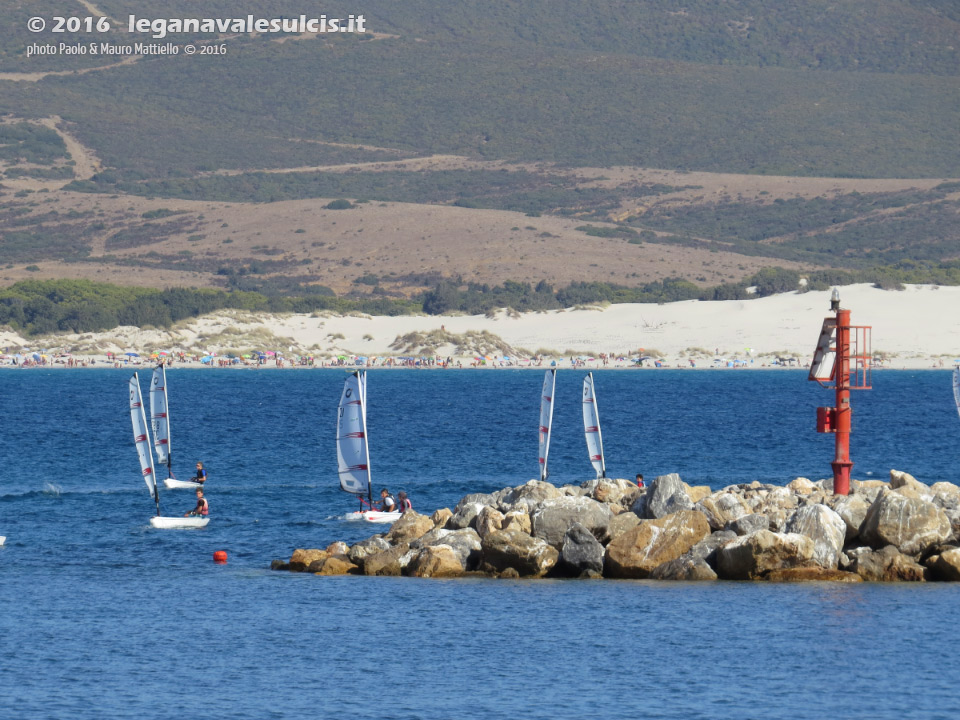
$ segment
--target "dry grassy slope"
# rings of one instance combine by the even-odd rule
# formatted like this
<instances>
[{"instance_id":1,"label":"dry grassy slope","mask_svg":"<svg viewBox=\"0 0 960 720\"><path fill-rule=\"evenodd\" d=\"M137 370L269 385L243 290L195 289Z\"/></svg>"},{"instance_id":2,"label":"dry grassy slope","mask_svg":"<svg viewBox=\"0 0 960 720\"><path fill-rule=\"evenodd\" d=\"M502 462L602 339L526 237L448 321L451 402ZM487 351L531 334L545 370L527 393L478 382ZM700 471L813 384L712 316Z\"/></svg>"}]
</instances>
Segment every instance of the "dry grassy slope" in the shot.
<instances>
[{"instance_id":1,"label":"dry grassy slope","mask_svg":"<svg viewBox=\"0 0 960 720\"><path fill-rule=\"evenodd\" d=\"M381 277L434 273L497 285L506 280L537 282L544 279L557 286L587 279L633 286L676 275L704 285L737 280L771 264L790 266L785 262L737 255L718 248L714 251L656 244L630 244L625 240L590 237L575 229L583 220L548 216L529 218L520 213L433 205L370 202L349 210L327 210L327 199L245 204L83 194L61 191L64 182L4 178L1 201L33 206L31 212L92 212L105 227L94 236L90 262L73 263L51 260L34 263L38 270L27 271L25 264L0 268L0 286L28 278L85 278L112 283L151 286L219 286L224 279L215 273L221 263L236 267L239 263L266 262L273 273L294 277L308 277L339 292L370 289L353 281L368 272ZM697 187L676 193L649 197L621 208L625 213L642 212L642 203L693 203L735 200L766 202L784 198L934 187L940 180L888 180L778 177L704 173L684 173L628 167L561 169L542 164L509 166L499 162L486 163L448 156L364 165L365 170L406 168L412 171L441 168L525 169L532 172L581 176L585 186L635 182ZM119 231L136 229L148 223L142 214L159 209L187 212L183 215L151 221L156 224L185 219L183 231L134 247L110 247L108 239ZM100 161L61 129L57 117L43 123L60 131L76 164L75 176L88 178ZM416 284L383 282L384 287L411 294L419 289ZM338 166L318 169L348 172L358 166ZM17 190L35 191L17 199Z\"/></svg>"},{"instance_id":2,"label":"dry grassy slope","mask_svg":"<svg viewBox=\"0 0 960 720\"><path fill-rule=\"evenodd\" d=\"M109 227L94 241L93 257L108 255L131 260L152 252L171 257L189 251L198 265L202 262L214 266L212 271L154 270L120 265L108 258L102 263L37 262L38 272L19 266L0 269L0 281L4 286L25 278L81 277L107 282L165 287L170 285L211 286L219 282L214 267L220 261L312 261L282 271L292 275L315 274L318 282L342 293L358 287L352 281L368 272L381 276L434 272L497 285L507 279L534 282L545 279L558 286L581 280L600 280L632 285L679 274L710 284L741 277L770 263L761 259L654 244L632 245L623 240L590 237L575 229L583 220L549 217L531 218L512 212L394 203L368 203L351 210L325 210L326 200L304 200L255 205L98 196L64 192L43 209L54 207L60 212L95 210ZM105 237L116 232L118 227L144 224L143 213L160 208L189 211L192 229L159 242L128 249L106 249Z\"/></svg>"}]
</instances>

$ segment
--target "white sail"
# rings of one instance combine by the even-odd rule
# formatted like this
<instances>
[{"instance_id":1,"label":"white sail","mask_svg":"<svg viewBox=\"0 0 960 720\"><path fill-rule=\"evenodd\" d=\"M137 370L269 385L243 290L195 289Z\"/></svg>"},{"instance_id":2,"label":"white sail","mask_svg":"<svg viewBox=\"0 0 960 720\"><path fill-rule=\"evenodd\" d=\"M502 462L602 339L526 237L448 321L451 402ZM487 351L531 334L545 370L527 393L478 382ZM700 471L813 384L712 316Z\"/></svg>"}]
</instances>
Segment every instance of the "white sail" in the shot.
<instances>
[{"instance_id":1,"label":"white sail","mask_svg":"<svg viewBox=\"0 0 960 720\"><path fill-rule=\"evenodd\" d=\"M953 391L958 414L960 414L960 366L954 369L953 378Z\"/></svg>"},{"instance_id":2,"label":"white sail","mask_svg":"<svg viewBox=\"0 0 960 720\"><path fill-rule=\"evenodd\" d=\"M556 374L556 370L546 370L541 397L539 432L539 450L540 480L545 481L548 475L547 463L552 425L552 421Z\"/></svg>"},{"instance_id":3,"label":"white sail","mask_svg":"<svg viewBox=\"0 0 960 720\"><path fill-rule=\"evenodd\" d=\"M169 416L166 384L165 367L161 363L153 372L150 394L151 426L158 464L170 467L171 453Z\"/></svg>"},{"instance_id":4,"label":"white sail","mask_svg":"<svg viewBox=\"0 0 960 720\"><path fill-rule=\"evenodd\" d=\"M592 373L588 373L583 382L583 394L582 409L586 442L590 461L594 468L599 479L605 477L605 465L600 424Z\"/></svg>"},{"instance_id":5,"label":"white sail","mask_svg":"<svg viewBox=\"0 0 960 720\"><path fill-rule=\"evenodd\" d=\"M140 462L142 474L152 498L158 503L157 488L149 436L139 383L136 372L129 383L130 410L134 439Z\"/></svg>"},{"instance_id":6,"label":"white sail","mask_svg":"<svg viewBox=\"0 0 960 720\"><path fill-rule=\"evenodd\" d=\"M370 468L366 429L365 397L366 383L365 373L356 372L349 376L345 381L338 409L337 432L337 450L338 468L341 489L356 495L370 494Z\"/></svg>"}]
</instances>

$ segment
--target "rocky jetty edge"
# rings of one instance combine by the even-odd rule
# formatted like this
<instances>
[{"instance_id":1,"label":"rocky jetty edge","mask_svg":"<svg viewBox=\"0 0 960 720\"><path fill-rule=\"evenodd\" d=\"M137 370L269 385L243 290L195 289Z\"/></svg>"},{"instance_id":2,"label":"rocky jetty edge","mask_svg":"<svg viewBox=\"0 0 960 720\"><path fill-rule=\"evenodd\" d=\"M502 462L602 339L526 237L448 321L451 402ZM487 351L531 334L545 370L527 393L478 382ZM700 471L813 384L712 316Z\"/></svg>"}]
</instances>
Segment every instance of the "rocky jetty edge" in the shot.
<instances>
[{"instance_id":1,"label":"rocky jetty edge","mask_svg":"<svg viewBox=\"0 0 960 720\"><path fill-rule=\"evenodd\" d=\"M799 477L785 486L753 483L732 485L715 492L706 486L689 487L677 474L661 475L642 490L626 480L601 479L560 487L534 480L520 486L465 496L452 511L445 507L428 516L409 511L387 531L350 546L338 541L323 549L297 549L287 563L274 559L272 569L328 575L357 574L447 578L474 575L508 578L613 578L669 580L866 581L960 581L960 486L945 481L928 486L907 473L891 470L890 481L852 481L848 497L832 494L832 479L815 482Z\"/></svg>"}]
</instances>

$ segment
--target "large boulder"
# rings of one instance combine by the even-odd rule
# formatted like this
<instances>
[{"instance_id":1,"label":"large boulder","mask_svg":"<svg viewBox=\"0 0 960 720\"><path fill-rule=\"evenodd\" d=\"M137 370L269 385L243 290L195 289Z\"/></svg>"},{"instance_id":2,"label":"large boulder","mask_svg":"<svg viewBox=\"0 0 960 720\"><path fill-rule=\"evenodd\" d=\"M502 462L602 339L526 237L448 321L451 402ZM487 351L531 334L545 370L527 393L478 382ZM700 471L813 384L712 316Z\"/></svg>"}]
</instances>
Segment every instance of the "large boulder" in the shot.
<instances>
[{"instance_id":1,"label":"large boulder","mask_svg":"<svg viewBox=\"0 0 960 720\"><path fill-rule=\"evenodd\" d=\"M798 477L786 485L786 487L795 493L802 495L808 495L821 489L815 482L803 477Z\"/></svg>"},{"instance_id":2,"label":"large boulder","mask_svg":"<svg viewBox=\"0 0 960 720\"><path fill-rule=\"evenodd\" d=\"M895 470L890 470L890 488L896 491L905 497L930 501L933 501L934 495L930 487L919 481L909 473Z\"/></svg>"},{"instance_id":3,"label":"large boulder","mask_svg":"<svg viewBox=\"0 0 960 720\"><path fill-rule=\"evenodd\" d=\"M845 541L850 541L858 537L859 531L872 501L866 495L859 493L835 496L831 500L831 505L834 511L838 514L845 524Z\"/></svg>"},{"instance_id":4,"label":"large boulder","mask_svg":"<svg viewBox=\"0 0 960 720\"><path fill-rule=\"evenodd\" d=\"M292 555L289 564L289 570L295 572L306 572L311 564L318 560L324 560L331 555L326 550L316 549L303 549L297 548Z\"/></svg>"},{"instance_id":5,"label":"large boulder","mask_svg":"<svg viewBox=\"0 0 960 720\"><path fill-rule=\"evenodd\" d=\"M960 548L954 548L941 553L933 564L932 569L937 579L949 581L960 581Z\"/></svg>"},{"instance_id":6,"label":"large boulder","mask_svg":"<svg viewBox=\"0 0 960 720\"><path fill-rule=\"evenodd\" d=\"M822 504L815 504L798 508L788 521L786 527L787 533L799 533L814 540L814 549L813 560L824 569L836 569L845 540L846 524L839 514Z\"/></svg>"},{"instance_id":7,"label":"large boulder","mask_svg":"<svg viewBox=\"0 0 960 720\"><path fill-rule=\"evenodd\" d=\"M517 531L494 531L482 539L482 551L483 563L496 572L502 573L510 567L521 576L543 576L555 565L559 557L559 552L545 541Z\"/></svg>"},{"instance_id":8,"label":"large boulder","mask_svg":"<svg viewBox=\"0 0 960 720\"><path fill-rule=\"evenodd\" d=\"M515 509L522 509L531 514L535 511L540 504L545 501L559 498L564 496L563 492L547 481L531 480L526 484L510 489L500 498L499 509L505 513Z\"/></svg>"},{"instance_id":9,"label":"large boulder","mask_svg":"<svg viewBox=\"0 0 960 720\"><path fill-rule=\"evenodd\" d=\"M740 497L734 493L721 491L703 498L695 504L694 509L701 511L707 517L712 530L722 530L730 523L748 514L750 510Z\"/></svg>"},{"instance_id":10,"label":"large boulder","mask_svg":"<svg viewBox=\"0 0 960 720\"><path fill-rule=\"evenodd\" d=\"M786 522L798 505L798 496L791 491L784 487L773 487L769 489L763 488L753 497L752 509L753 513L765 515L770 527L779 532L784 529Z\"/></svg>"},{"instance_id":11,"label":"large boulder","mask_svg":"<svg viewBox=\"0 0 960 720\"><path fill-rule=\"evenodd\" d=\"M653 569L649 575L649 579L662 580L698 581L717 580L717 575L707 562L701 558L695 557L690 552L680 557L662 564Z\"/></svg>"},{"instance_id":12,"label":"large boulder","mask_svg":"<svg viewBox=\"0 0 960 720\"><path fill-rule=\"evenodd\" d=\"M446 526L446 524L453 515L452 511L448 508L440 508L433 513L430 517L433 522L435 527L441 528Z\"/></svg>"},{"instance_id":13,"label":"large boulder","mask_svg":"<svg viewBox=\"0 0 960 720\"><path fill-rule=\"evenodd\" d=\"M870 507L860 528L859 534L862 541L874 548L881 548L892 544L902 553L918 556L931 546L944 542L952 536L951 523L943 511L931 502L916 498L906 497L897 492L883 489Z\"/></svg>"},{"instance_id":14,"label":"large boulder","mask_svg":"<svg viewBox=\"0 0 960 720\"><path fill-rule=\"evenodd\" d=\"M889 545L877 551L867 547L860 547L846 551L849 561L842 569L856 573L866 581L924 581L928 571L912 558L903 554L894 546Z\"/></svg>"},{"instance_id":15,"label":"large boulder","mask_svg":"<svg viewBox=\"0 0 960 720\"><path fill-rule=\"evenodd\" d=\"M351 546L347 554L348 559L362 570L364 565L365 559L370 556L384 551L390 549L390 544L379 535L374 536L359 542Z\"/></svg>"},{"instance_id":16,"label":"large boulder","mask_svg":"<svg viewBox=\"0 0 960 720\"><path fill-rule=\"evenodd\" d=\"M589 497L599 502L606 504L619 506L624 498L635 495L638 488L634 485L623 480L615 480L603 479L598 481L591 481L585 488Z\"/></svg>"},{"instance_id":17,"label":"large boulder","mask_svg":"<svg viewBox=\"0 0 960 720\"><path fill-rule=\"evenodd\" d=\"M717 561L717 551L737 538L737 534L730 530L720 530L712 533L701 540L689 550L687 554L693 558L702 560L712 567L716 567Z\"/></svg>"},{"instance_id":18,"label":"large boulder","mask_svg":"<svg viewBox=\"0 0 960 720\"><path fill-rule=\"evenodd\" d=\"M702 512L691 510L682 510L660 519L644 521L612 540L606 548L604 567L604 576L618 578L646 578L657 566L681 556L709 534L710 526Z\"/></svg>"},{"instance_id":19,"label":"large boulder","mask_svg":"<svg viewBox=\"0 0 960 720\"><path fill-rule=\"evenodd\" d=\"M358 571L358 566L353 563L344 555L339 554L337 555L332 555L324 560L312 562L309 571L318 575L327 576L342 575Z\"/></svg>"},{"instance_id":20,"label":"large boulder","mask_svg":"<svg viewBox=\"0 0 960 720\"><path fill-rule=\"evenodd\" d=\"M444 541L444 538L457 531L452 530L442 527L434 527L433 529L410 542L410 548L418 550L431 545L438 544Z\"/></svg>"},{"instance_id":21,"label":"large boulder","mask_svg":"<svg viewBox=\"0 0 960 720\"><path fill-rule=\"evenodd\" d=\"M498 502L498 494L482 493L472 493L462 497L453 510L454 515L468 505L496 506Z\"/></svg>"},{"instance_id":22,"label":"large boulder","mask_svg":"<svg viewBox=\"0 0 960 720\"><path fill-rule=\"evenodd\" d=\"M433 520L428 516L422 515L409 509L396 521L383 538L392 545L408 543L420 537L434 528Z\"/></svg>"},{"instance_id":23,"label":"large boulder","mask_svg":"<svg viewBox=\"0 0 960 720\"><path fill-rule=\"evenodd\" d=\"M575 523L583 524L599 541L606 540L608 525L614 516L608 506L586 497L564 497L542 502L531 518L532 524L532 535L544 540L559 550L563 543L566 532Z\"/></svg>"},{"instance_id":24,"label":"large boulder","mask_svg":"<svg viewBox=\"0 0 960 720\"><path fill-rule=\"evenodd\" d=\"M428 542L423 542L430 534L425 535L421 540L423 547L443 545L450 548L456 553L463 568L468 571L474 570L480 565L482 558L481 539L477 532L470 527L454 531L445 531L442 536L436 536Z\"/></svg>"},{"instance_id":25,"label":"large boulder","mask_svg":"<svg viewBox=\"0 0 960 720\"><path fill-rule=\"evenodd\" d=\"M558 562L555 570L556 574L569 577L591 576L602 573L603 568L604 548L589 529L580 524L575 522L565 533Z\"/></svg>"},{"instance_id":26,"label":"large boulder","mask_svg":"<svg viewBox=\"0 0 960 720\"><path fill-rule=\"evenodd\" d=\"M863 496L871 503L875 500L878 494L884 489L889 489L889 485L887 482L878 480L868 480L864 481L850 480L850 487L851 493L855 493Z\"/></svg>"},{"instance_id":27,"label":"large boulder","mask_svg":"<svg viewBox=\"0 0 960 720\"><path fill-rule=\"evenodd\" d=\"M405 570L405 574L416 577L457 577L463 574L465 568L462 564L459 556L450 546L440 544L421 549L410 561Z\"/></svg>"},{"instance_id":28,"label":"large boulder","mask_svg":"<svg viewBox=\"0 0 960 720\"><path fill-rule=\"evenodd\" d=\"M713 491L711 487L707 485L695 486L691 486L684 483L687 495L691 502L695 504L707 497L711 495Z\"/></svg>"},{"instance_id":29,"label":"large boulder","mask_svg":"<svg viewBox=\"0 0 960 720\"><path fill-rule=\"evenodd\" d=\"M532 527L530 516L526 511L522 510L512 510L506 513L503 520L501 530L516 530L531 535Z\"/></svg>"},{"instance_id":30,"label":"large boulder","mask_svg":"<svg viewBox=\"0 0 960 720\"><path fill-rule=\"evenodd\" d=\"M768 530L770 525L767 516L759 513L751 513L731 522L726 525L725 529L729 530L740 536L745 536L761 530Z\"/></svg>"},{"instance_id":31,"label":"large boulder","mask_svg":"<svg viewBox=\"0 0 960 720\"><path fill-rule=\"evenodd\" d=\"M486 506L478 513L474 526L476 531L481 538L485 536L490 532L500 530L504 519L504 515L494 507Z\"/></svg>"},{"instance_id":32,"label":"large boulder","mask_svg":"<svg viewBox=\"0 0 960 720\"><path fill-rule=\"evenodd\" d=\"M611 520L608 526L608 535L611 540L617 537L627 531L637 526L641 521L640 517L633 512L629 511L625 511L614 516Z\"/></svg>"},{"instance_id":33,"label":"large boulder","mask_svg":"<svg viewBox=\"0 0 960 720\"><path fill-rule=\"evenodd\" d=\"M365 575L376 575L399 576L412 557L413 552L408 544L404 543L382 552L366 557L363 564L363 571Z\"/></svg>"},{"instance_id":34,"label":"large boulder","mask_svg":"<svg viewBox=\"0 0 960 720\"><path fill-rule=\"evenodd\" d=\"M933 495L933 502L943 509L960 507L960 488L952 482L937 482L929 488Z\"/></svg>"},{"instance_id":35,"label":"large boulder","mask_svg":"<svg viewBox=\"0 0 960 720\"><path fill-rule=\"evenodd\" d=\"M752 534L741 537L719 549L717 556L718 560L718 574L723 579L746 580L759 579L772 570L809 566L813 565L814 543L808 536L792 533L775 533L768 530L760 530Z\"/></svg>"},{"instance_id":36,"label":"large boulder","mask_svg":"<svg viewBox=\"0 0 960 720\"><path fill-rule=\"evenodd\" d=\"M631 508L639 517L646 519L657 519L684 510L689 510L693 508L693 504L687 493L687 486L675 472L667 475L659 476L654 479L645 493L638 497Z\"/></svg>"},{"instance_id":37,"label":"large boulder","mask_svg":"<svg viewBox=\"0 0 960 720\"><path fill-rule=\"evenodd\" d=\"M457 507L453 515L447 521L445 527L453 530L462 529L470 527L475 528L476 524L476 519L479 514L486 506L480 503L473 502L461 503Z\"/></svg>"}]
</instances>

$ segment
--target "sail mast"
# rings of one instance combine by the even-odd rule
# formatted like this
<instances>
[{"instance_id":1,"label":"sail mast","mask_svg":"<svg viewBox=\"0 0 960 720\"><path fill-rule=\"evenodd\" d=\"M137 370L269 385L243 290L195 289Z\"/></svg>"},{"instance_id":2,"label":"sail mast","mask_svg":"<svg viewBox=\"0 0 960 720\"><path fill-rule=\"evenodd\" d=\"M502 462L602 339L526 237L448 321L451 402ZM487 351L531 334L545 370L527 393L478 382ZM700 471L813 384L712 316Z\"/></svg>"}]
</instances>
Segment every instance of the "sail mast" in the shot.
<instances>
[{"instance_id":1,"label":"sail mast","mask_svg":"<svg viewBox=\"0 0 960 720\"><path fill-rule=\"evenodd\" d=\"M366 370L359 372L361 393L361 407L363 430L365 442L364 441L368 497L368 503L371 510L373 509L372 500L372 479L369 456L369 446L367 438L367 423L366 419L367 411L367 399Z\"/></svg>"},{"instance_id":2,"label":"sail mast","mask_svg":"<svg viewBox=\"0 0 960 720\"><path fill-rule=\"evenodd\" d=\"M598 410L592 373L588 373L583 382L583 399L582 410L586 442L590 461L595 470L598 479L606 477L605 468L605 462Z\"/></svg>"},{"instance_id":3,"label":"sail mast","mask_svg":"<svg viewBox=\"0 0 960 720\"><path fill-rule=\"evenodd\" d=\"M960 364L955 369L953 375L953 390L955 402L957 409L959 415L960 413Z\"/></svg>"},{"instance_id":4,"label":"sail mast","mask_svg":"<svg viewBox=\"0 0 960 720\"><path fill-rule=\"evenodd\" d=\"M157 516L160 516L159 490L155 474L153 456L149 436L149 432L140 389L138 376L135 372L129 383L129 399L131 419L135 444L140 462L143 478L156 504Z\"/></svg>"},{"instance_id":5,"label":"sail mast","mask_svg":"<svg viewBox=\"0 0 960 720\"><path fill-rule=\"evenodd\" d=\"M539 432L539 448L540 480L545 482L548 476L547 463L552 425L552 421L556 374L556 370L552 369L545 372L543 387L541 397Z\"/></svg>"}]
</instances>

